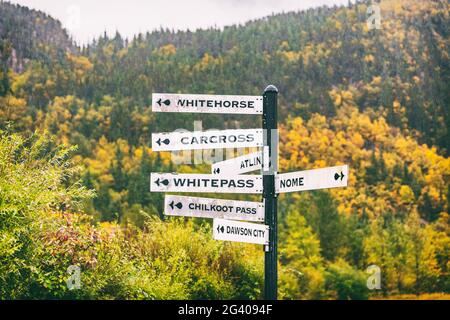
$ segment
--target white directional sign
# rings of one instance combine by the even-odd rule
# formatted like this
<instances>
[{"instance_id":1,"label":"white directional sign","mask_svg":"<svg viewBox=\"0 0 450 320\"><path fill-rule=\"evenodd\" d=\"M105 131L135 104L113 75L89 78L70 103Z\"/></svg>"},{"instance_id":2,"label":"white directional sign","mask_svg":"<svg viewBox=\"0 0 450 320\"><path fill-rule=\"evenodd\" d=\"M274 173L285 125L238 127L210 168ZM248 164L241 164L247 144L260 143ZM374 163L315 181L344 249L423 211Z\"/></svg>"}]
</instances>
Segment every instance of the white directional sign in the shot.
<instances>
[{"instance_id":1,"label":"white directional sign","mask_svg":"<svg viewBox=\"0 0 450 320\"><path fill-rule=\"evenodd\" d=\"M170 195L166 195L165 199L164 214L172 216L181 216L207 218L221 218L235 220L257 221L256 222L264 221L264 203L260 202L237 201L233 200L218 199Z\"/></svg>"},{"instance_id":2,"label":"white directional sign","mask_svg":"<svg viewBox=\"0 0 450 320\"><path fill-rule=\"evenodd\" d=\"M185 94L152 93L152 112L179 112L202 113L242 114L262 114L263 110L263 100L262 96L249 96L227 95Z\"/></svg>"},{"instance_id":3,"label":"white directional sign","mask_svg":"<svg viewBox=\"0 0 450 320\"><path fill-rule=\"evenodd\" d=\"M257 170L262 168L262 152L255 152L249 154L238 157L213 164L210 171L214 174L240 174Z\"/></svg>"},{"instance_id":4,"label":"white directional sign","mask_svg":"<svg viewBox=\"0 0 450 320\"><path fill-rule=\"evenodd\" d=\"M189 192L218 193L231 193L254 194L261 194L263 189L261 176L253 175L235 175L223 176L207 174L187 174L165 173L151 173L150 180L150 192Z\"/></svg>"},{"instance_id":5,"label":"white directional sign","mask_svg":"<svg viewBox=\"0 0 450 320\"><path fill-rule=\"evenodd\" d=\"M229 220L221 219L213 219L213 238L216 240L232 241L239 242L253 243L267 245L269 242L269 227L266 225L251 223L241 222Z\"/></svg>"},{"instance_id":6,"label":"white directional sign","mask_svg":"<svg viewBox=\"0 0 450 320\"><path fill-rule=\"evenodd\" d=\"M235 148L258 147L263 145L263 129L235 129L231 130L198 131L190 132L157 133L152 134L152 151L166 151L185 150L204 149L227 148Z\"/></svg>"},{"instance_id":7,"label":"white directional sign","mask_svg":"<svg viewBox=\"0 0 450 320\"><path fill-rule=\"evenodd\" d=\"M342 166L330 167L326 168L301 171L276 175L275 181L276 193L284 193L289 192L313 190L329 188L343 187L347 186L348 172L348 168L347 164Z\"/></svg>"}]
</instances>

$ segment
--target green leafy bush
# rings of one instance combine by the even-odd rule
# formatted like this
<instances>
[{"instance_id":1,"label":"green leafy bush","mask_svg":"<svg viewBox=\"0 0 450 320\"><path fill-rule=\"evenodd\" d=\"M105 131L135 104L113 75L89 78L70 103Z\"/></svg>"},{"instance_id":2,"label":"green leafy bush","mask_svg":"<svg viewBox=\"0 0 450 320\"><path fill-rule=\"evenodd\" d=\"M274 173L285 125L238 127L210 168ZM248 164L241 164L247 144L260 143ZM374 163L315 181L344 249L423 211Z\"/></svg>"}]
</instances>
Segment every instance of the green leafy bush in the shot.
<instances>
[{"instance_id":1,"label":"green leafy bush","mask_svg":"<svg viewBox=\"0 0 450 320\"><path fill-rule=\"evenodd\" d=\"M186 222L182 219L171 219L164 221L154 218L147 221L144 230L128 225L123 226L108 222L93 224L93 217L80 213L84 201L94 195L74 178L79 169L70 162L69 153L74 149L54 145L51 139L43 135L34 135L27 140L15 134L9 135L2 132L0 139L0 299L28 298L33 299L160 299L253 299L261 297L263 254L259 247L253 245L219 242L212 239L210 223L205 222L199 225L192 220ZM70 290L67 284L69 277L68 270L69 266L78 266L80 270L80 288Z\"/></svg>"},{"instance_id":2,"label":"green leafy bush","mask_svg":"<svg viewBox=\"0 0 450 320\"><path fill-rule=\"evenodd\" d=\"M326 286L332 297L343 300L354 299L354 300L367 299L368 297L368 289L366 285L367 276L364 272L356 270L349 265L346 261L339 259L335 263L331 263L328 267L326 273Z\"/></svg>"},{"instance_id":3,"label":"green leafy bush","mask_svg":"<svg viewBox=\"0 0 450 320\"><path fill-rule=\"evenodd\" d=\"M52 287L55 281L51 281L50 277L60 277L55 274L49 275L49 271L42 267L41 257L45 249L43 238L47 226L55 225L49 213L64 210L79 208L83 200L92 196L92 192L87 190L76 181L70 180L80 168L73 165L69 159L69 153L75 148L69 148L62 146L56 146L44 135L33 135L27 139L15 134L10 135L0 132L0 298L19 298L32 296L37 288L46 287Z\"/></svg>"}]
</instances>

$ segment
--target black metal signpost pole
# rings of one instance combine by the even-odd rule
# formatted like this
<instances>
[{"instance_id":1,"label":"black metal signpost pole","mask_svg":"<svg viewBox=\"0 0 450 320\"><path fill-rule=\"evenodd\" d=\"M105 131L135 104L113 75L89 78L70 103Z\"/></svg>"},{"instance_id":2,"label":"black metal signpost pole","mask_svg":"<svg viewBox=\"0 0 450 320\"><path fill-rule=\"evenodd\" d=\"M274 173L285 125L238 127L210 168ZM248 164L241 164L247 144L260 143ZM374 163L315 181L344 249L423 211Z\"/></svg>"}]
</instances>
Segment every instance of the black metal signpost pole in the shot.
<instances>
[{"instance_id":1,"label":"black metal signpost pole","mask_svg":"<svg viewBox=\"0 0 450 320\"><path fill-rule=\"evenodd\" d=\"M278 279L277 267L277 196L275 192L275 174L278 169L278 147L277 124L277 102L278 90L274 85L270 85L264 90L263 99L263 128L265 133L264 138L264 149L268 148L270 162L268 170L264 162L269 160L263 155L263 196L265 200L265 222L269 227L269 245L265 247L265 273L264 296L266 300L277 300L277 277Z\"/></svg>"}]
</instances>

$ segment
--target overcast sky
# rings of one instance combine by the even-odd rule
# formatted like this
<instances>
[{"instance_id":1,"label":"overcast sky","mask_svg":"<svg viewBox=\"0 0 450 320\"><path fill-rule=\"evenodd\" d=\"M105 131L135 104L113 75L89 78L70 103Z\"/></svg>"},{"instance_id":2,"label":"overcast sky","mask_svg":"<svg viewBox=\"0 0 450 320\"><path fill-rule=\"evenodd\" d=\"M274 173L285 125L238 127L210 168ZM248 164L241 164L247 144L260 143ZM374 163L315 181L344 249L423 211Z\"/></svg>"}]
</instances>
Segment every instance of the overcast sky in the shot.
<instances>
[{"instance_id":1,"label":"overcast sky","mask_svg":"<svg viewBox=\"0 0 450 320\"><path fill-rule=\"evenodd\" d=\"M259 18L275 13L297 10L324 5L347 4L349 0L119 0L10 0L13 2L43 11L60 20L78 43L86 43L97 37L105 31L111 35L117 30L125 37L131 37L135 34L153 30L161 27L178 30L204 28L212 26L222 27L236 23L242 23L252 19Z\"/></svg>"}]
</instances>

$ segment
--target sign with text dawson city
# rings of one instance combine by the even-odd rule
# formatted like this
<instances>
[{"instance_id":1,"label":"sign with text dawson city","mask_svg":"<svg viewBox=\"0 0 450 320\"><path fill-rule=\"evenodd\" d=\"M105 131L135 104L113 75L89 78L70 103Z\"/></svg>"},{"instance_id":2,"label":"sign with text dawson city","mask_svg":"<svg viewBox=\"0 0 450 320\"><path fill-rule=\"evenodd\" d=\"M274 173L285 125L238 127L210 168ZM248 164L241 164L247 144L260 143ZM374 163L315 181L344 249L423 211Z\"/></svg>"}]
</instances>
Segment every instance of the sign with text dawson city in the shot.
<instances>
[{"instance_id":1,"label":"sign with text dawson city","mask_svg":"<svg viewBox=\"0 0 450 320\"><path fill-rule=\"evenodd\" d=\"M262 115L262 129L245 129L198 131L191 132L185 131L152 134L152 151L167 151L238 148L260 148L255 152L212 164L210 174L150 173L150 192L212 193L251 194L261 195L264 200L260 202L217 199L175 195L165 195L164 214L168 216L180 216L213 219L213 238L217 240L243 242L264 245L265 255L265 274L264 291L265 299L277 299L278 259L277 250L277 202L279 193L295 192L348 186L348 165L278 174L276 171L278 160L278 150L272 138L277 138L277 104L278 90L273 86L268 86L262 96L186 94L152 93L152 112L206 113ZM258 170L258 174L246 174Z\"/></svg>"},{"instance_id":2,"label":"sign with text dawson city","mask_svg":"<svg viewBox=\"0 0 450 320\"><path fill-rule=\"evenodd\" d=\"M268 226L259 224L250 223L233 221L224 219L213 219L213 238L217 240L221 240L230 241L251 243L267 245L269 241L269 230Z\"/></svg>"}]
</instances>

